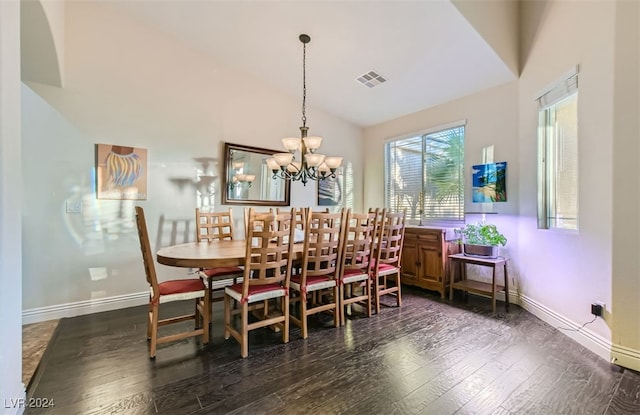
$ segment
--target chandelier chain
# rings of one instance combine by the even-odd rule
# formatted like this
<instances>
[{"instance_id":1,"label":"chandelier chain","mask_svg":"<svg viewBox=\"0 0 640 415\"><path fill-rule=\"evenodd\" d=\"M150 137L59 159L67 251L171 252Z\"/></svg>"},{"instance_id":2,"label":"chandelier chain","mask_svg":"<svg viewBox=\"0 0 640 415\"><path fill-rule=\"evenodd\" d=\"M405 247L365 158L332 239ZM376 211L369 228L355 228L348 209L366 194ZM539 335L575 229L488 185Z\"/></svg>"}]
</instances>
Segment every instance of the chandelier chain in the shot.
<instances>
[{"instance_id":1,"label":"chandelier chain","mask_svg":"<svg viewBox=\"0 0 640 415\"><path fill-rule=\"evenodd\" d=\"M302 114L302 118L303 126L306 126L306 119L307 121L306 114L306 43L303 43L303 91Z\"/></svg>"}]
</instances>

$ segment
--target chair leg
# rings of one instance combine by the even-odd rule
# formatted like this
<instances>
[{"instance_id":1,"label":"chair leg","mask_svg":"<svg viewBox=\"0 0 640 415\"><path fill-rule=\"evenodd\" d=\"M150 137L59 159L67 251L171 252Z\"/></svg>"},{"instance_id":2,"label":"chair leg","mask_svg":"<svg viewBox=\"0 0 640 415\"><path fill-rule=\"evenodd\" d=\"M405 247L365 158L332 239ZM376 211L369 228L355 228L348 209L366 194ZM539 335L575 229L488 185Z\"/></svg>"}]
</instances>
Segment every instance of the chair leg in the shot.
<instances>
[{"instance_id":1,"label":"chair leg","mask_svg":"<svg viewBox=\"0 0 640 415\"><path fill-rule=\"evenodd\" d=\"M150 303L148 304L147 327L147 340L150 340L152 335L152 304Z\"/></svg>"},{"instance_id":2,"label":"chair leg","mask_svg":"<svg viewBox=\"0 0 640 415\"><path fill-rule=\"evenodd\" d=\"M339 288L339 303L340 325L343 326L346 324L346 320L345 316L346 312L346 306L344 305L345 295L345 286L343 283Z\"/></svg>"},{"instance_id":3,"label":"chair leg","mask_svg":"<svg viewBox=\"0 0 640 415\"><path fill-rule=\"evenodd\" d=\"M202 323L201 319L200 306L200 299L196 297L194 304L194 316L195 328L196 330L200 328Z\"/></svg>"},{"instance_id":4,"label":"chair leg","mask_svg":"<svg viewBox=\"0 0 640 415\"><path fill-rule=\"evenodd\" d=\"M337 284L334 288L334 295L333 293L334 298L333 300L335 305L334 314L334 326L339 328L340 324L340 320L339 303L340 305L339 296L339 288Z\"/></svg>"},{"instance_id":5,"label":"chair leg","mask_svg":"<svg viewBox=\"0 0 640 415\"><path fill-rule=\"evenodd\" d=\"M208 292L206 292L205 297L201 299L200 313L199 320L201 317L203 324L203 344L208 344L210 337L210 327L211 305L210 300L208 297Z\"/></svg>"},{"instance_id":6,"label":"chair leg","mask_svg":"<svg viewBox=\"0 0 640 415\"><path fill-rule=\"evenodd\" d=\"M241 354L242 358L246 358L248 355L248 317L249 319L248 312L248 303L244 302L242 305L241 315L242 313L241 332Z\"/></svg>"},{"instance_id":7,"label":"chair leg","mask_svg":"<svg viewBox=\"0 0 640 415\"><path fill-rule=\"evenodd\" d=\"M307 339L308 335L307 318L307 293L300 293L300 313L301 333L303 339Z\"/></svg>"},{"instance_id":8,"label":"chair leg","mask_svg":"<svg viewBox=\"0 0 640 415\"><path fill-rule=\"evenodd\" d=\"M364 282L363 289L367 295L367 301L366 299L367 309L367 315L369 318L372 317L372 288L371 281L372 280L368 279Z\"/></svg>"},{"instance_id":9,"label":"chair leg","mask_svg":"<svg viewBox=\"0 0 640 415\"><path fill-rule=\"evenodd\" d=\"M231 334L229 328L231 324L231 298L230 296L225 294L224 299L224 324L225 328L224 333L224 338L228 340Z\"/></svg>"},{"instance_id":10,"label":"chair leg","mask_svg":"<svg viewBox=\"0 0 640 415\"><path fill-rule=\"evenodd\" d=\"M289 310L289 295L284 295L283 298L282 312L284 317L283 328L283 343L288 343L289 341L289 331L290 327Z\"/></svg>"},{"instance_id":11,"label":"chair leg","mask_svg":"<svg viewBox=\"0 0 640 415\"><path fill-rule=\"evenodd\" d=\"M400 273L399 271L396 278L397 290L397 306L400 307L401 307L402 302L401 293L401 278Z\"/></svg>"},{"instance_id":12,"label":"chair leg","mask_svg":"<svg viewBox=\"0 0 640 415\"><path fill-rule=\"evenodd\" d=\"M159 314L158 305L151 305L151 333L149 349L149 355L151 359L155 358L156 354L157 343L158 331L158 322Z\"/></svg>"},{"instance_id":13,"label":"chair leg","mask_svg":"<svg viewBox=\"0 0 640 415\"><path fill-rule=\"evenodd\" d=\"M375 298L375 304L376 314L379 314L381 309L380 304L380 284L379 277L375 275L373 283L373 287Z\"/></svg>"}]
</instances>

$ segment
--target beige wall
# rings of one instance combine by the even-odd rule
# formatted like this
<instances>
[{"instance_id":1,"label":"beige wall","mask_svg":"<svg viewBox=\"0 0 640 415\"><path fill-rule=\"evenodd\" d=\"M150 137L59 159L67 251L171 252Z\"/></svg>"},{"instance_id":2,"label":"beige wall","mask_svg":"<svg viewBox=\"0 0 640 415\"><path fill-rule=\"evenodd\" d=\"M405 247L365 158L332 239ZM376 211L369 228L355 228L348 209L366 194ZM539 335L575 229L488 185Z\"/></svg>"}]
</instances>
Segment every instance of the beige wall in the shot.
<instances>
[{"instance_id":1,"label":"beige wall","mask_svg":"<svg viewBox=\"0 0 640 415\"><path fill-rule=\"evenodd\" d=\"M402 136L459 121L466 120L465 137L465 178L465 189L471 189L471 165L482 163L482 149L487 146L494 145L494 161L508 161L507 184L508 201L490 206L486 204L472 204L471 192L465 192L465 211L493 210L507 215L516 215L518 211L518 176L517 153L518 109L514 104L517 99L517 82L512 82L507 84L489 89L482 92L365 129L364 134L368 149L366 153L365 176L372 179L365 182L365 205L376 206L383 206L384 202L382 189L384 176L383 163L383 145L386 139Z\"/></svg>"},{"instance_id":2,"label":"beige wall","mask_svg":"<svg viewBox=\"0 0 640 415\"><path fill-rule=\"evenodd\" d=\"M195 179L199 164L193 158L210 157L220 160L213 168L219 175L224 141L282 150L280 138L299 134L301 96L288 96L246 74L202 54L150 27L113 12L107 2L71 2L66 5L65 68L65 86L61 88L33 83L23 87L24 112L23 116L24 182L24 286L29 295L24 297L25 320L81 313L144 302L146 288L133 219L133 202L95 200L93 176L94 144L101 143L148 148L148 200L138 203L145 208L153 247L184 241L182 227L172 241L170 228L159 229L160 220L193 219L197 200L195 186L179 186L175 179ZM311 133L324 136L323 152L342 155L354 174L354 209L362 206L363 159L360 128L308 106L307 111ZM316 206L316 183L292 185L292 206ZM186 275L187 270L159 266L158 271L161 277ZM83 202L83 213L65 213L66 202ZM214 199L216 208L221 208L220 179ZM242 208L233 207L237 222L242 220ZM186 238L194 239L193 229Z\"/></svg>"}]
</instances>

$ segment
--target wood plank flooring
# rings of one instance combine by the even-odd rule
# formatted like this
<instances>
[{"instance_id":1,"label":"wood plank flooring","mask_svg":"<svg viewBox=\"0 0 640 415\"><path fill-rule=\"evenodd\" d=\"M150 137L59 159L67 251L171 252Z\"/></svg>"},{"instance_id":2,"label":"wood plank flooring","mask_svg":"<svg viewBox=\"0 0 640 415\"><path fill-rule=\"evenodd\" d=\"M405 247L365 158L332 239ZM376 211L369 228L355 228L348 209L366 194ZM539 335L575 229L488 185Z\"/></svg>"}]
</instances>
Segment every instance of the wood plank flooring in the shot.
<instances>
[{"instance_id":1,"label":"wood plank flooring","mask_svg":"<svg viewBox=\"0 0 640 415\"><path fill-rule=\"evenodd\" d=\"M490 299L470 295L465 305L459 297L451 303L428 291L404 288L402 308L384 307L380 314L369 319L352 316L343 328L332 328L330 316L317 316L312 319L309 338L303 341L297 328L292 328L290 344L281 344L281 335L266 329L250 334L249 358L241 360L239 346L235 340L223 338L221 303L214 303L214 317L211 343L205 346L196 338L159 346L156 360L148 359L144 306L61 320L45 355L43 369L28 391L28 397L53 399L56 407L44 409L29 408L26 413L71 414L367 414L640 414L640 374L608 363L540 320L514 305L509 312L491 313ZM176 305L190 311L192 303Z\"/></svg>"}]
</instances>

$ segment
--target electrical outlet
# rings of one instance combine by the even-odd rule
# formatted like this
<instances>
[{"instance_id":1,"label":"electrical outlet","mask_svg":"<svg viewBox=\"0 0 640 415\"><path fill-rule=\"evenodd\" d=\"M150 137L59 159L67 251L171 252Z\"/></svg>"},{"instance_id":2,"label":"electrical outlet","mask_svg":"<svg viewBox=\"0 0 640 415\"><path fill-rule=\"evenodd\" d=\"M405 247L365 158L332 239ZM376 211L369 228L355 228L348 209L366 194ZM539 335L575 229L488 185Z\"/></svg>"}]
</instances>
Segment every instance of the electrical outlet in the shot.
<instances>
[{"instance_id":1,"label":"electrical outlet","mask_svg":"<svg viewBox=\"0 0 640 415\"><path fill-rule=\"evenodd\" d=\"M83 206L82 201L67 201L66 204L66 213L82 213L82 208Z\"/></svg>"},{"instance_id":2,"label":"electrical outlet","mask_svg":"<svg viewBox=\"0 0 640 415\"><path fill-rule=\"evenodd\" d=\"M604 313L605 305L602 301L597 301L591 304L591 314L597 317L603 317Z\"/></svg>"}]
</instances>

